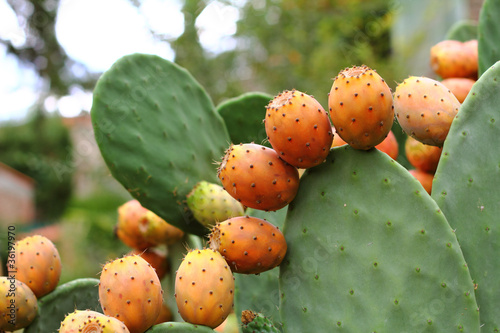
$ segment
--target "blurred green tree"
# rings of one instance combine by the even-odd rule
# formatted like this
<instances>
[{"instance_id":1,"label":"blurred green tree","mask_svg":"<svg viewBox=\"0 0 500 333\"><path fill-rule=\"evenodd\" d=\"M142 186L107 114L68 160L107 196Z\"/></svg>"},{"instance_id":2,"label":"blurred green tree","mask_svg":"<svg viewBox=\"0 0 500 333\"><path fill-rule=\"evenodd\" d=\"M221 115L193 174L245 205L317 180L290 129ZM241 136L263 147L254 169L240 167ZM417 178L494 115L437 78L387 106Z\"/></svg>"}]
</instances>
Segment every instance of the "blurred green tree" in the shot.
<instances>
[{"instance_id":1,"label":"blurred green tree","mask_svg":"<svg viewBox=\"0 0 500 333\"><path fill-rule=\"evenodd\" d=\"M391 66L390 28L393 17L390 2L383 0L321 0L317 1L291 0L275 1L271 0L248 1L243 10L243 17L238 27L237 36L247 43L245 49L241 54L254 76L254 81L259 83L267 92L275 94L285 89L295 88L316 96L321 103L326 103L327 94L331 86L331 79L345 67L364 64L378 70L383 77L390 79L397 74L396 69Z\"/></svg>"},{"instance_id":2,"label":"blurred green tree","mask_svg":"<svg viewBox=\"0 0 500 333\"><path fill-rule=\"evenodd\" d=\"M72 191L72 168L61 168L61 165L72 163L72 147L70 137L67 129L62 123L60 117L47 117L44 113L39 111L24 125L11 125L0 128L0 161L29 176L35 180L36 220L43 222L50 222L58 218L63 213Z\"/></svg>"}]
</instances>

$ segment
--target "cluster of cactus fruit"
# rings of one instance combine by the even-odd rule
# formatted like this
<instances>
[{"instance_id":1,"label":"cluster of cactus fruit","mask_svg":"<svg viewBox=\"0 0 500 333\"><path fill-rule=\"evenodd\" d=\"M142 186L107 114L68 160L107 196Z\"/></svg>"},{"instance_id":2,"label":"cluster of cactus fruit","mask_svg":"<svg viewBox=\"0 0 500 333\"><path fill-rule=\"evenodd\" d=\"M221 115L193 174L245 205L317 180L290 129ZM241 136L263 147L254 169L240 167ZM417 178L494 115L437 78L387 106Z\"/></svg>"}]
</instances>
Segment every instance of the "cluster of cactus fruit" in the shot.
<instances>
[{"instance_id":1,"label":"cluster of cactus fruit","mask_svg":"<svg viewBox=\"0 0 500 333\"><path fill-rule=\"evenodd\" d=\"M26 333L41 332L221 332L500 332L500 289L498 281L500 241L499 206L500 149L494 143L500 132L498 118L500 67L497 34L500 24L492 13L500 13L499 1L485 0L477 29L454 27L455 36L435 45L430 51L431 67L442 80L410 75L392 91L379 73L365 65L342 69L332 82L326 111L314 97L296 89L286 90L274 97L261 93L249 93L214 106L204 90L184 68L155 56L136 54L121 58L101 77L94 91L92 118L97 142L111 173L135 198L119 207L116 236L131 248L131 252L104 265L99 279L80 279L57 287L61 266L57 250L50 241L39 238L22 240L17 246L17 277L0 279L0 289L7 294L15 286L16 296L2 300L0 330L10 331L24 327ZM9 302L16 304L15 327L9 319ZM400 147L413 169L398 163Z\"/></svg>"}]
</instances>

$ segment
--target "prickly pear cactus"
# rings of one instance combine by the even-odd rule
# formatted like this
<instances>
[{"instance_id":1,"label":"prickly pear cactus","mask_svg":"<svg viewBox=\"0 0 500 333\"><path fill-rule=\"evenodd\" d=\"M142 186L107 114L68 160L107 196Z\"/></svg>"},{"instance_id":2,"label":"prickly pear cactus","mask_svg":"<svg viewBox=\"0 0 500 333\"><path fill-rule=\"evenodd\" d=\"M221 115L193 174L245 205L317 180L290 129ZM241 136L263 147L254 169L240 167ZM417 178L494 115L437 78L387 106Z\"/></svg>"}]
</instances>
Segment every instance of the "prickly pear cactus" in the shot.
<instances>
[{"instance_id":1,"label":"prickly pear cactus","mask_svg":"<svg viewBox=\"0 0 500 333\"><path fill-rule=\"evenodd\" d=\"M58 331L61 323L67 314L79 309L83 310L87 309L99 312L101 311L98 294L98 288L99 280L91 278L83 278L74 280L58 286L55 290L38 300L38 316L31 325L24 329L24 333L54 333Z\"/></svg>"},{"instance_id":2,"label":"prickly pear cactus","mask_svg":"<svg viewBox=\"0 0 500 333\"><path fill-rule=\"evenodd\" d=\"M234 98L228 99L217 106L217 111L224 119L230 135L231 142L236 144L254 142L258 144L266 145L270 147L266 140L267 137L264 124L262 120L266 110L265 108L269 101L273 99L273 96L262 92L249 92Z\"/></svg>"},{"instance_id":3,"label":"prickly pear cactus","mask_svg":"<svg viewBox=\"0 0 500 333\"><path fill-rule=\"evenodd\" d=\"M499 38L500 24L500 20L498 20L498 13L500 13L500 1L496 0L485 0L480 12L478 38L478 50L479 56L478 60L479 64L479 76L481 76L488 68L496 63L500 58L500 46L498 42Z\"/></svg>"},{"instance_id":4,"label":"prickly pear cactus","mask_svg":"<svg viewBox=\"0 0 500 333\"><path fill-rule=\"evenodd\" d=\"M432 195L447 217L451 227L455 230L476 287L475 293L480 310L480 318L483 332L500 332L500 285L497 280L500 269L500 216L500 146L496 144L500 133L500 111L498 107L500 103L499 85L500 79L500 62L497 62L480 77L464 102L450 129L449 138L445 142L441 159L436 172Z\"/></svg>"},{"instance_id":5,"label":"prickly pear cactus","mask_svg":"<svg viewBox=\"0 0 500 333\"><path fill-rule=\"evenodd\" d=\"M185 231L202 235L208 231L186 213L185 197L197 182L203 180L217 182L214 161L218 161L222 157L230 139L223 120L215 110L214 105L205 91L186 70L173 63L153 55L133 54L121 58L106 72L101 76L95 88L91 116L97 142L102 155L112 174L143 206L152 211L168 222Z\"/></svg>"},{"instance_id":6,"label":"prickly pear cactus","mask_svg":"<svg viewBox=\"0 0 500 333\"><path fill-rule=\"evenodd\" d=\"M478 39L478 24L476 21L468 20L462 20L455 23L448 31L445 38L451 40L457 40L463 42L474 39Z\"/></svg>"},{"instance_id":7,"label":"prickly pear cactus","mask_svg":"<svg viewBox=\"0 0 500 333\"><path fill-rule=\"evenodd\" d=\"M332 150L325 163L306 172L302 178L299 193L289 207L283 231L289 245L287 254L280 268L280 313L286 333L314 331L323 332L479 332L479 318L472 280L455 235L439 208L422 187L404 168L378 150L358 151L345 145Z\"/></svg>"},{"instance_id":8,"label":"prickly pear cactus","mask_svg":"<svg viewBox=\"0 0 500 333\"><path fill-rule=\"evenodd\" d=\"M181 322L168 322L156 325L145 332L148 333L185 333L194 332L201 333L214 333L215 331L207 326L199 325L194 325L189 323Z\"/></svg>"}]
</instances>

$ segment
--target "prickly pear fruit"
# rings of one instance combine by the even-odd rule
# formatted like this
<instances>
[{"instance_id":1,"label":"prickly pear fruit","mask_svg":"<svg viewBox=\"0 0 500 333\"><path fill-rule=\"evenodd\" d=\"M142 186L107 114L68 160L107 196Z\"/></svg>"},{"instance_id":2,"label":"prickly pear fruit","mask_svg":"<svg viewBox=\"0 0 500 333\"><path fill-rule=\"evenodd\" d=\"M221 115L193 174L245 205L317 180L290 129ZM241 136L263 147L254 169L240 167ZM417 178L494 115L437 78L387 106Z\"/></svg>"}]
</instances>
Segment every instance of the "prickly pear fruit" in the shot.
<instances>
[{"instance_id":1,"label":"prickly pear fruit","mask_svg":"<svg viewBox=\"0 0 500 333\"><path fill-rule=\"evenodd\" d=\"M379 144L375 146L375 148L385 153L391 157L392 159L396 160L399 154L399 145L397 140L393 132L391 131L390 130L386 138Z\"/></svg>"},{"instance_id":2,"label":"prickly pear fruit","mask_svg":"<svg viewBox=\"0 0 500 333\"><path fill-rule=\"evenodd\" d=\"M130 332L123 322L115 318L90 310L75 310L75 311L67 315L61 323L59 333L78 333L82 332L95 333L128 333Z\"/></svg>"},{"instance_id":3,"label":"prickly pear fruit","mask_svg":"<svg viewBox=\"0 0 500 333\"><path fill-rule=\"evenodd\" d=\"M30 288L24 283L14 278L10 278L2 276L0 278L0 332L7 331L15 331L26 327L36 318L38 310L38 304L36 296Z\"/></svg>"},{"instance_id":4,"label":"prickly pear fruit","mask_svg":"<svg viewBox=\"0 0 500 333\"><path fill-rule=\"evenodd\" d=\"M55 289L60 279L62 263L58 251L54 244L47 237L40 235L32 235L24 238L16 242L15 246L16 254L14 267L9 267L8 271L15 271L15 273L11 273L16 279L28 285L38 299L39 298L49 293Z\"/></svg>"},{"instance_id":5,"label":"prickly pear fruit","mask_svg":"<svg viewBox=\"0 0 500 333\"><path fill-rule=\"evenodd\" d=\"M214 331L224 333L239 333L240 331L239 329L240 325L236 316L235 312L230 313L224 322L214 329Z\"/></svg>"},{"instance_id":6,"label":"prickly pear fruit","mask_svg":"<svg viewBox=\"0 0 500 333\"><path fill-rule=\"evenodd\" d=\"M456 115L460 107L460 103L450 90L438 81L425 77L410 76L397 86L394 95L394 103L396 116L401 127L408 134L423 143L430 145L442 147L452 122Z\"/></svg>"},{"instance_id":7,"label":"prickly pear fruit","mask_svg":"<svg viewBox=\"0 0 500 333\"><path fill-rule=\"evenodd\" d=\"M214 227L210 235L210 247L220 252L230 266L233 273L252 274L257 274L271 269L277 266L282 262L287 250L287 245L284 236L278 227L263 219L247 216L242 216L229 219L218 224Z\"/></svg>"},{"instance_id":8,"label":"prickly pear fruit","mask_svg":"<svg viewBox=\"0 0 500 333\"><path fill-rule=\"evenodd\" d=\"M412 169L408 172L412 175L419 181L428 194L431 194L432 189L432 185L434 177L434 175L417 169Z\"/></svg>"},{"instance_id":9,"label":"prickly pear fruit","mask_svg":"<svg viewBox=\"0 0 500 333\"><path fill-rule=\"evenodd\" d=\"M411 165L420 170L424 172L433 174L436 170L438 165L442 150L442 148L434 146L427 145L409 136L408 136L405 143L405 153L408 160Z\"/></svg>"},{"instance_id":10,"label":"prickly pear fruit","mask_svg":"<svg viewBox=\"0 0 500 333\"><path fill-rule=\"evenodd\" d=\"M99 298L104 314L114 317L122 321L132 333L141 333L145 331L154 324L159 315L163 301L163 293L159 279L156 273L150 264L140 256L134 255L132 256L125 256L110 262L105 265L101 273L99 287Z\"/></svg>"},{"instance_id":11,"label":"prickly pear fruit","mask_svg":"<svg viewBox=\"0 0 500 333\"><path fill-rule=\"evenodd\" d=\"M187 322L192 324L203 325L214 328L220 325L231 312L233 308L234 292L235 287L233 274L227 263L218 251L210 249L203 249L201 250L191 250L184 258L176 274L175 287L175 297L179 312L182 318Z\"/></svg>"},{"instance_id":12,"label":"prickly pear fruit","mask_svg":"<svg viewBox=\"0 0 500 333\"><path fill-rule=\"evenodd\" d=\"M269 142L283 160L298 168L309 168L317 165L323 162L328 154L332 143L333 138L329 116L318 101L312 96L296 90L286 90L278 95L266 106L265 127Z\"/></svg>"},{"instance_id":13,"label":"prickly pear fruit","mask_svg":"<svg viewBox=\"0 0 500 333\"><path fill-rule=\"evenodd\" d=\"M334 127L332 127L332 132L334 136L332 143L332 148L345 145L348 144L339 136Z\"/></svg>"},{"instance_id":14,"label":"prickly pear fruit","mask_svg":"<svg viewBox=\"0 0 500 333\"><path fill-rule=\"evenodd\" d=\"M255 332L264 333L278 333L281 331L275 327L273 322L268 318L266 318L263 314L259 313L255 313L249 310L243 310L242 313L242 333L251 333Z\"/></svg>"},{"instance_id":15,"label":"prickly pear fruit","mask_svg":"<svg viewBox=\"0 0 500 333\"><path fill-rule=\"evenodd\" d=\"M450 78L440 81L446 87L453 93L460 103L463 103L469 92L476 81L472 79L468 78Z\"/></svg>"},{"instance_id":16,"label":"prickly pear fruit","mask_svg":"<svg viewBox=\"0 0 500 333\"><path fill-rule=\"evenodd\" d=\"M473 78L477 77L478 67L478 57L477 40L473 40L465 42L454 40L444 40L431 47L430 52L430 62L432 70L443 79L456 77L463 78Z\"/></svg>"},{"instance_id":17,"label":"prickly pear fruit","mask_svg":"<svg viewBox=\"0 0 500 333\"><path fill-rule=\"evenodd\" d=\"M187 196L187 204L195 219L207 227L211 227L218 222L223 221L232 217L244 215L244 209L243 205L226 192L222 186L204 181L197 183L191 192Z\"/></svg>"},{"instance_id":18,"label":"prickly pear fruit","mask_svg":"<svg viewBox=\"0 0 500 333\"><path fill-rule=\"evenodd\" d=\"M392 94L389 87L382 77L374 70L366 66L357 66L345 69L338 74L334 81L330 92L328 101L330 110L330 114L333 125L336 129L339 136L355 149L360 149L367 150L377 145L383 141L388 134L392 126L394 115Z\"/></svg>"},{"instance_id":19,"label":"prickly pear fruit","mask_svg":"<svg viewBox=\"0 0 500 333\"><path fill-rule=\"evenodd\" d=\"M118 207L118 222L116 226L116 235L127 245L135 249L142 250L162 244L172 244L181 239L184 235L183 231L171 225L151 211L145 208L136 200L131 200Z\"/></svg>"},{"instance_id":20,"label":"prickly pear fruit","mask_svg":"<svg viewBox=\"0 0 500 333\"><path fill-rule=\"evenodd\" d=\"M128 255L138 255L147 261L154 269L160 280L166 275L169 270L169 263L167 257L167 249L163 247L156 247L154 248L149 248L145 250L141 251L136 249L131 251Z\"/></svg>"},{"instance_id":21,"label":"prickly pear fruit","mask_svg":"<svg viewBox=\"0 0 500 333\"><path fill-rule=\"evenodd\" d=\"M172 313L170 308L166 302L163 302L162 309L161 307L160 313L154 324L155 325L165 322L173 321L172 320L173 318Z\"/></svg>"},{"instance_id":22,"label":"prickly pear fruit","mask_svg":"<svg viewBox=\"0 0 500 333\"><path fill-rule=\"evenodd\" d=\"M274 211L284 207L293 200L297 192L299 183L299 175L297 169L281 159L275 150L261 145L251 143L247 144L231 145L228 149L218 170L218 176L227 192L245 206L261 210Z\"/></svg>"}]
</instances>

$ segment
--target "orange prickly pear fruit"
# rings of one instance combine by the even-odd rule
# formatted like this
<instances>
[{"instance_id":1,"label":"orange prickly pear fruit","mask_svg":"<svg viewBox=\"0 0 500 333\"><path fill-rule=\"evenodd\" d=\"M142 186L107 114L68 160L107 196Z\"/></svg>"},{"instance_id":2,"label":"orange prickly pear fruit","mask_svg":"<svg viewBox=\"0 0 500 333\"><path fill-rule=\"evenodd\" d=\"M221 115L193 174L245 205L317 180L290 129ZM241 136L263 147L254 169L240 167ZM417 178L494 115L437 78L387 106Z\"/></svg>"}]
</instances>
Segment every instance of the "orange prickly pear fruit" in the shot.
<instances>
[{"instance_id":1,"label":"orange prickly pear fruit","mask_svg":"<svg viewBox=\"0 0 500 333\"><path fill-rule=\"evenodd\" d=\"M312 96L296 90L286 90L277 96L266 106L265 127L269 142L283 160L298 168L309 168L318 165L324 161L329 152L333 138L329 116L318 101Z\"/></svg>"},{"instance_id":2,"label":"orange prickly pear fruit","mask_svg":"<svg viewBox=\"0 0 500 333\"><path fill-rule=\"evenodd\" d=\"M392 159L396 160L399 154L399 145L397 140L393 132L391 131L390 130L386 138L379 144L375 146L375 148L385 153L391 157Z\"/></svg>"},{"instance_id":3,"label":"orange prickly pear fruit","mask_svg":"<svg viewBox=\"0 0 500 333\"><path fill-rule=\"evenodd\" d=\"M413 170L409 170L410 174L411 174L418 180L429 195L431 194L432 189L432 185L434 177L434 175L429 173L427 173L421 170L415 169L411 169Z\"/></svg>"},{"instance_id":4,"label":"orange prickly pear fruit","mask_svg":"<svg viewBox=\"0 0 500 333\"><path fill-rule=\"evenodd\" d=\"M287 245L283 234L276 226L263 219L247 216L242 216L229 219L218 224L214 227L210 236L210 246L221 253L231 268L234 273L251 274L257 274L271 269L277 266L282 262L287 250Z\"/></svg>"},{"instance_id":5,"label":"orange prickly pear fruit","mask_svg":"<svg viewBox=\"0 0 500 333\"><path fill-rule=\"evenodd\" d=\"M405 143L405 153L408 160L411 165L417 169L427 173L433 174L436 170L439 162L442 151L441 147L427 145L409 136Z\"/></svg>"},{"instance_id":6,"label":"orange prickly pear fruit","mask_svg":"<svg viewBox=\"0 0 500 333\"><path fill-rule=\"evenodd\" d=\"M328 101L330 110L330 114L333 125L336 129L339 136L355 149L367 150L377 145L383 141L388 134L392 126L394 115L392 94L389 87L382 77L372 69L366 66L356 66L354 67L345 69L338 74L334 81L330 92Z\"/></svg>"},{"instance_id":7,"label":"orange prickly pear fruit","mask_svg":"<svg viewBox=\"0 0 500 333\"><path fill-rule=\"evenodd\" d=\"M273 211L277 210L287 205L295 198L299 184L299 174L296 168L281 159L275 150L261 145L251 143L247 144L231 145L227 151L218 170L218 176L227 192L245 206L260 210Z\"/></svg>"},{"instance_id":8,"label":"orange prickly pear fruit","mask_svg":"<svg viewBox=\"0 0 500 333\"><path fill-rule=\"evenodd\" d=\"M453 93L460 103L463 103L469 92L476 81L472 79L468 78L450 78L440 81L446 87Z\"/></svg>"},{"instance_id":9,"label":"orange prickly pear fruit","mask_svg":"<svg viewBox=\"0 0 500 333\"><path fill-rule=\"evenodd\" d=\"M234 292L235 287L233 274L226 261L219 252L211 249L203 249L201 250L191 250L184 258L176 273L175 288L175 297L179 313L184 320L192 324L203 325L214 328L221 324L233 310Z\"/></svg>"},{"instance_id":10,"label":"orange prickly pear fruit","mask_svg":"<svg viewBox=\"0 0 500 333\"><path fill-rule=\"evenodd\" d=\"M62 322L59 329L59 333L79 333L83 332L108 333L128 333L130 332L123 322L115 318L90 310L76 310L72 313L68 314Z\"/></svg>"},{"instance_id":11,"label":"orange prickly pear fruit","mask_svg":"<svg viewBox=\"0 0 500 333\"><path fill-rule=\"evenodd\" d=\"M332 148L335 147L343 146L348 144L339 136L334 127L332 127L332 132L334 137L332 143Z\"/></svg>"},{"instance_id":12,"label":"orange prickly pear fruit","mask_svg":"<svg viewBox=\"0 0 500 333\"><path fill-rule=\"evenodd\" d=\"M430 145L441 147L447 135L452 122L458 112L461 104L451 91L438 81L425 77L410 76L397 86L394 95L394 103L396 116L401 127L406 133L421 142Z\"/></svg>"},{"instance_id":13,"label":"orange prickly pear fruit","mask_svg":"<svg viewBox=\"0 0 500 333\"><path fill-rule=\"evenodd\" d=\"M473 40L465 42L454 40L444 40L431 47L430 52L430 62L432 70L443 79L450 78L476 78L478 70L478 55L477 40Z\"/></svg>"},{"instance_id":14,"label":"orange prickly pear fruit","mask_svg":"<svg viewBox=\"0 0 500 333\"><path fill-rule=\"evenodd\" d=\"M236 315L233 311L231 314L229 314L225 321L214 329L215 332L230 333L239 333L240 331L240 325L238 322L238 318L237 320Z\"/></svg>"},{"instance_id":15,"label":"orange prickly pear fruit","mask_svg":"<svg viewBox=\"0 0 500 333\"><path fill-rule=\"evenodd\" d=\"M101 273L99 287L99 298L104 314L116 318L123 322L132 333L141 333L145 331L154 324L159 315L163 302L163 293L159 278L151 265L138 255L133 255L120 258L106 264Z\"/></svg>"},{"instance_id":16,"label":"orange prickly pear fruit","mask_svg":"<svg viewBox=\"0 0 500 333\"><path fill-rule=\"evenodd\" d=\"M49 293L55 289L59 282L62 266L60 257L57 249L53 243L49 239L44 236L38 235L32 235L24 238L16 242L15 247L16 254L14 267L9 267L8 271L15 271L12 275L18 280L25 283L33 292L37 298L39 298Z\"/></svg>"},{"instance_id":17,"label":"orange prickly pear fruit","mask_svg":"<svg viewBox=\"0 0 500 333\"><path fill-rule=\"evenodd\" d=\"M136 200L130 200L118 208L118 222L116 226L116 235L127 245L135 249L141 250L163 244L173 244L182 238L184 234L183 231L168 223L151 211L145 208Z\"/></svg>"},{"instance_id":18,"label":"orange prickly pear fruit","mask_svg":"<svg viewBox=\"0 0 500 333\"><path fill-rule=\"evenodd\" d=\"M156 248L149 248L145 250L141 251L137 250L133 250L127 255L138 255L147 261L154 269L160 280L166 275L169 270L169 263L167 257L167 253L166 248L158 247Z\"/></svg>"},{"instance_id":19,"label":"orange prickly pear fruit","mask_svg":"<svg viewBox=\"0 0 500 333\"><path fill-rule=\"evenodd\" d=\"M154 324L155 325L165 322L172 321L173 319L172 313L170 308L166 302L164 302L160 311L160 313Z\"/></svg>"},{"instance_id":20,"label":"orange prickly pear fruit","mask_svg":"<svg viewBox=\"0 0 500 333\"><path fill-rule=\"evenodd\" d=\"M24 283L14 278L1 276L0 279L0 303L0 333L5 331L12 332L24 328L31 324L37 315L38 309L38 304L36 296L30 288Z\"/></svg>"}]
</instances>

